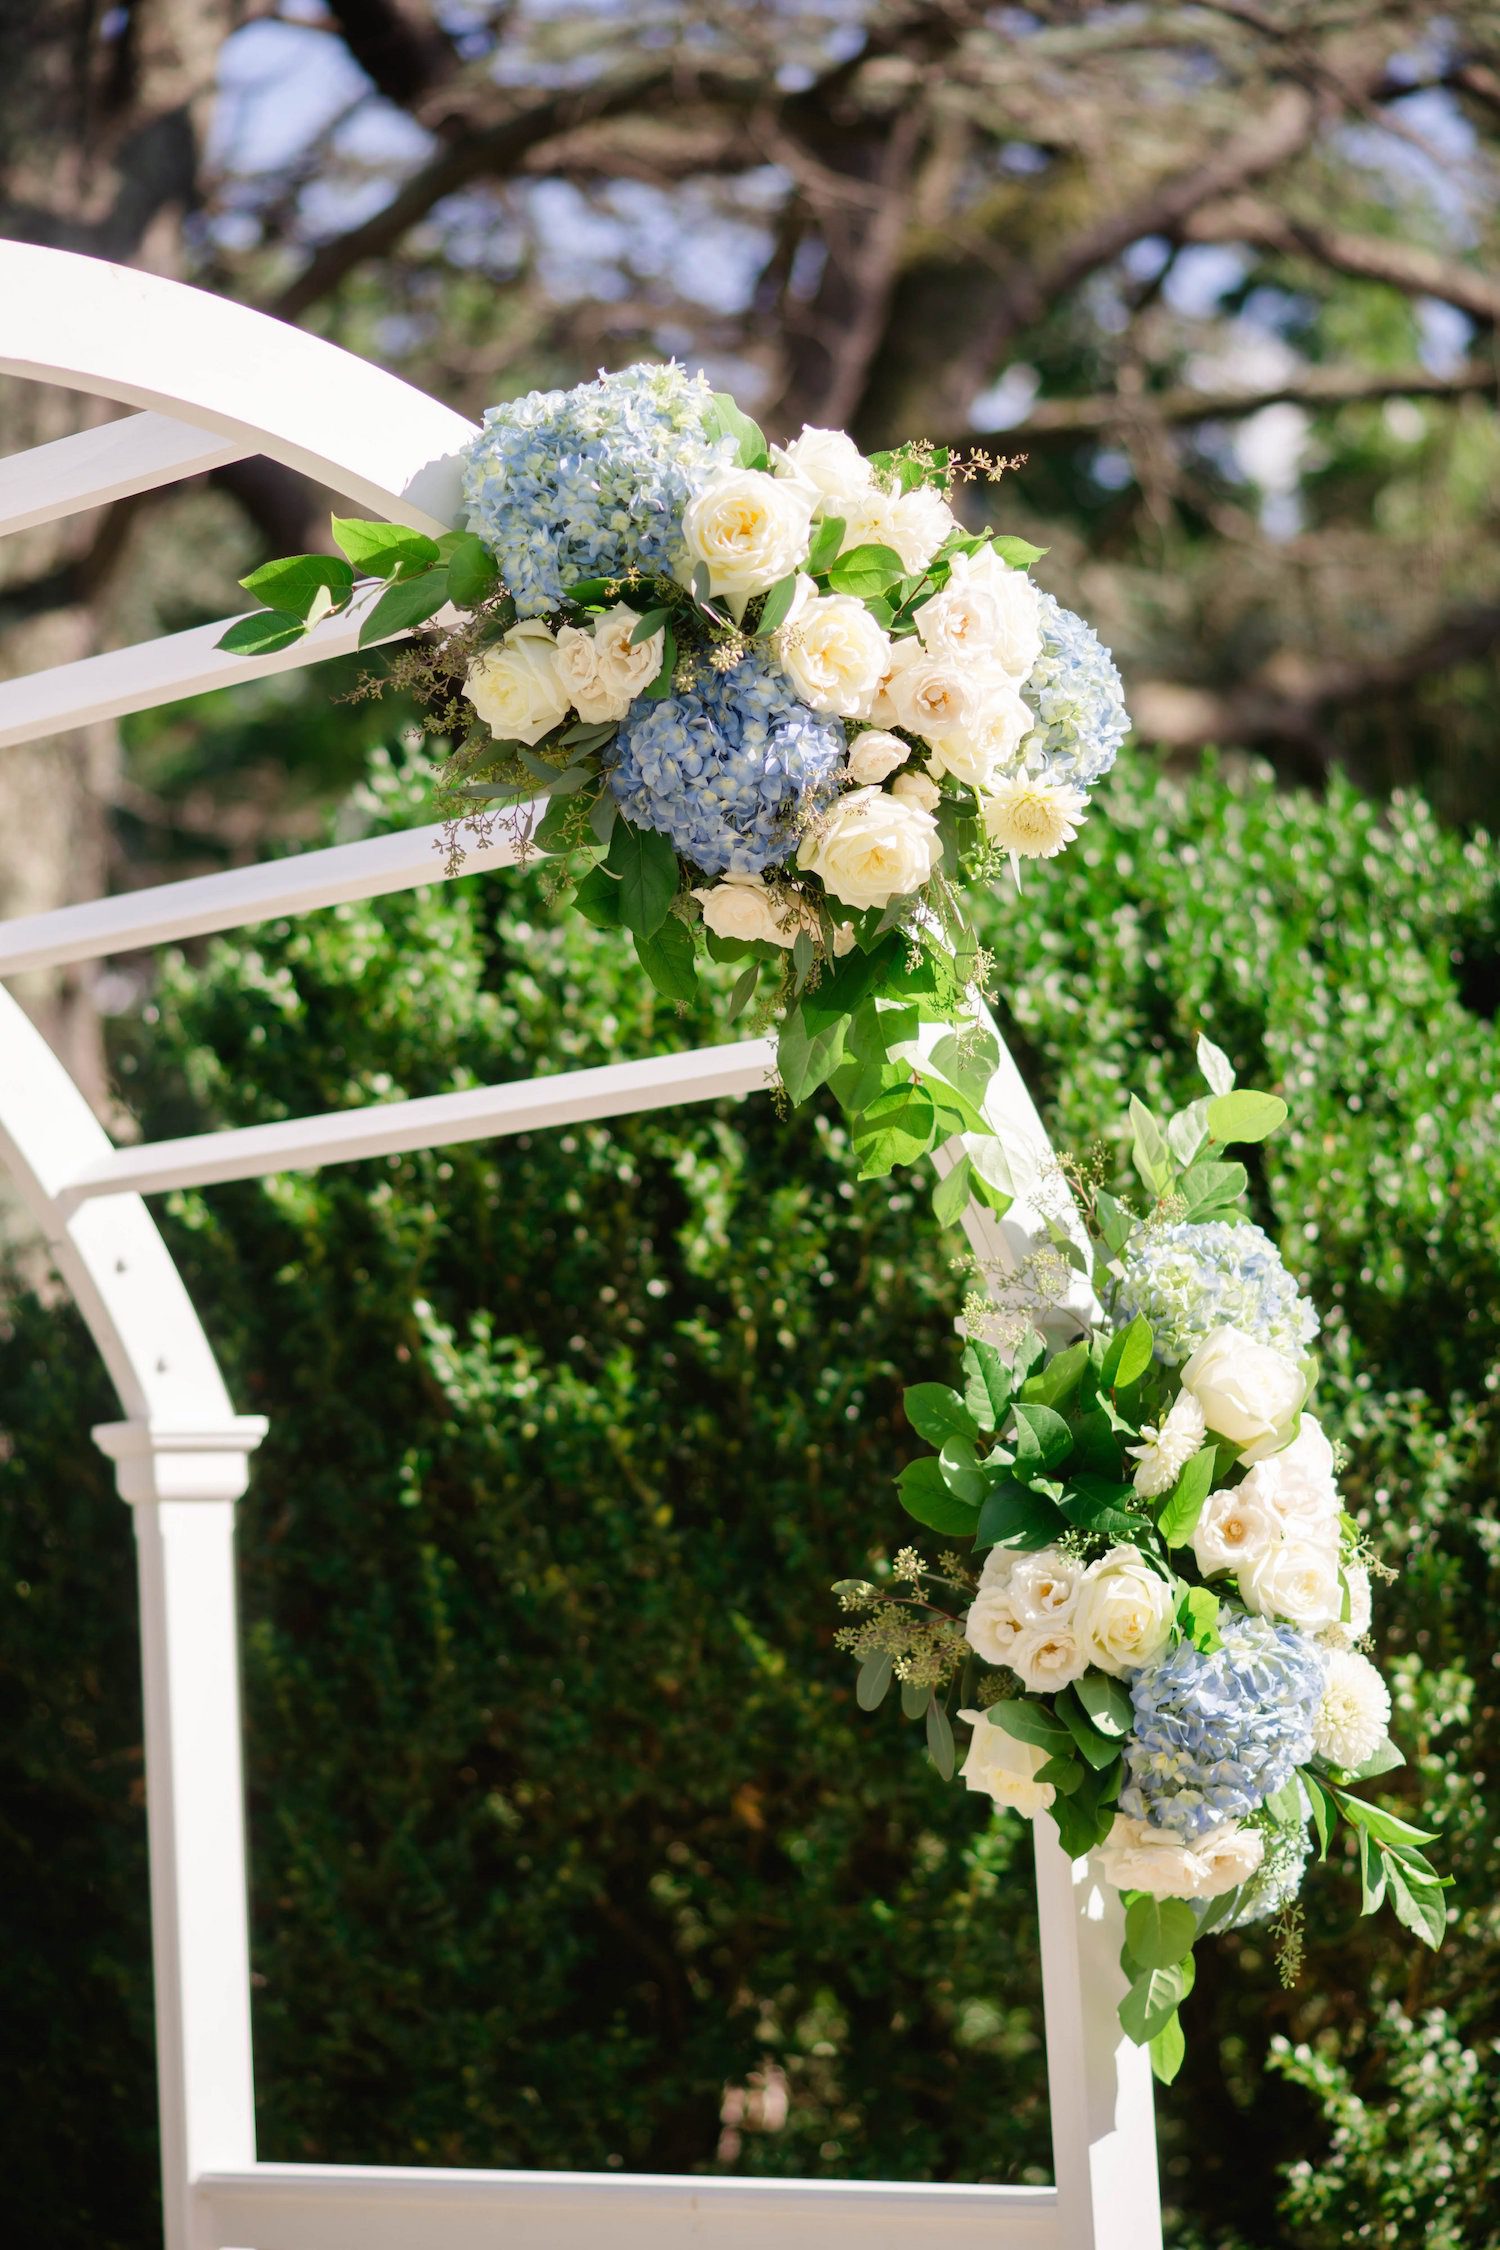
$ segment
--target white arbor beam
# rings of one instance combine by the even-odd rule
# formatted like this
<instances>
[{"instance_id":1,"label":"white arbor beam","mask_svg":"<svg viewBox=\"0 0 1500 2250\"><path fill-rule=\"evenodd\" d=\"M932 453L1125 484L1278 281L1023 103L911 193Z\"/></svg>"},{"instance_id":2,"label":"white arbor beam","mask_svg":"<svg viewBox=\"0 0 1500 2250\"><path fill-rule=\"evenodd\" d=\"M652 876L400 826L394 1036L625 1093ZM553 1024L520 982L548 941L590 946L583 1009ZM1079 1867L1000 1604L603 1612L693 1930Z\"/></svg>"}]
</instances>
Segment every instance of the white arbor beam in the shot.
<instances>
[{"instance_id":1,"label":"white arbor beam","mask_svg":"<svg viewBox=\"0 0 1500 2250\"><path fill-rule=\"evenodd\" d=\"M460 451L474 431L467 419L403 381L315 336L242 305L150 274L62 251L7 241L0 245L0 372L53 383L171 415L308 475L372 512L436 534L452 528L460 510Z\"/></svg>"},{"instance_id":2,"label":"white arbor beam","mask_svg":"<svg viewBox=\"0 0 1500 2250\"><path fill-rule=\"evenodd\" d=\"M861 2250L1065 2250L1053 2188L932 2186L579 2173L503 2172L265 2164L246 2170L216 2172L197 2180L203 2250L227 2250L252 2242L257 2250L499 2250L570 2250L607 2241L611 2250L767 2250L827 2250L830 2243L855 2242Z\"/></svg>"},{"instance_id":3,"label":"white arbor beam","mask_svg":"<svg viewBox=\"0 0 1500 2250\"><path fill-rule=\"evenodd\" d=\"M443 827L431 825L119 895L0 923L0 976L88 960L445 881ZM540 801L507 815L504 830L487 845L466 837L460 876L514 865L521 851L516 836L526 814L543 810Z\"/></svg>"},{"instance_id":4,"label":"white arbor beam","mask_svg":"<svg viewBox=\"0 0 1500 2250\"><path fill-rule=\"evenodd\" d=\"M383 589L373 584L341 613L328 618L290 646L263 655L243 656L221 651L215 645L231 620L225 619L0 683L0 747L20 744L218 689L305 667L355 652L362 618ZM432 622L440 626L452 623L457 613L445 608ZM399 633L383 636L383 642L407 637Z\"/></svg>"},{"instance_id":5,"label":"white arbor beam","mask_svg":"<svg viewBox=\"0 0 1500 2250\"><path fill-rule=\"evenodd\" d=\"M243 440L212 433L157 412L139 412L0 459L0 536L24 530L208 471L244 457L255 448Z\"/></svg>"},{"instance_id":6,"label":"white arbor beam","mask_svg":"<svg viewBox=\"0 0 1500 2250\"><path fill-rule=\"evenodd\" d=\"M361 1110L286 1121L122 1148L79 1169L58 1190L58 1205L70 1211L90 1199L202 1186L626 1115L677 1104L740 1096L766 1086L775 1067L774 1042L757 1040L429 1097L380 1104Z\"/></svg>"}]
</instances>

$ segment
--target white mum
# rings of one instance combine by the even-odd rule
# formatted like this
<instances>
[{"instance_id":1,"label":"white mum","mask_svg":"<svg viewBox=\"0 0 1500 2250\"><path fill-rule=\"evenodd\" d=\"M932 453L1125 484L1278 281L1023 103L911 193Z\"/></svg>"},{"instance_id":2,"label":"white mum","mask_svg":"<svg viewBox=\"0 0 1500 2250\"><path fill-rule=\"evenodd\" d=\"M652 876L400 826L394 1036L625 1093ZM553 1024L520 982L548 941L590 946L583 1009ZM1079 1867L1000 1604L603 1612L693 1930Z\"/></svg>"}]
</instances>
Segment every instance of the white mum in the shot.
<instances>
[{"instance_id":1,"label":"white mum","mask_svg":"<svg viewBox=\"0 0 1500 2250\"><path fill-rule=\"evenodd\" d=\"M1068 783L1051 783L1022 775L995 780L981 807L986 833L996 847L1017 857L1046 858L1057 856L1073 839L1088 807L1085 793Z\"/></svg>"},{"instance_id":2,"label":"white mum","mask_svg":"<svg viewBox=\"0 0 1500 2250\"><path fill-rule=\"evenodd\" d=\"M1345 1769L1355 1768L1373 1755L1387 1737L1391 1712L1390 1692L1374 1665L1361 1655L1351 1650L1330 1650L1325 1657L1326 1688L1314 1719L1314 1749L1332 1764Z\"/></svg>"},{"instance_id":3,"label":"white mum","mask_svg":"<svg viewBox=\"0 0 1500 2250\"><path fill-rule=\"evenodd\" d=\"M1167 1415L1156 1425L1146 1425L1141 1432L1142 1444L1125 1449L1138 1464L1133 1476L1134 1489L1144 1497L1155 1498L1171 1490L1186 1463L1202 1448L1207 1430L1202 1409L1192 1393L1184 1391L1177 1397Z\"/></svg>"}]
</instances>

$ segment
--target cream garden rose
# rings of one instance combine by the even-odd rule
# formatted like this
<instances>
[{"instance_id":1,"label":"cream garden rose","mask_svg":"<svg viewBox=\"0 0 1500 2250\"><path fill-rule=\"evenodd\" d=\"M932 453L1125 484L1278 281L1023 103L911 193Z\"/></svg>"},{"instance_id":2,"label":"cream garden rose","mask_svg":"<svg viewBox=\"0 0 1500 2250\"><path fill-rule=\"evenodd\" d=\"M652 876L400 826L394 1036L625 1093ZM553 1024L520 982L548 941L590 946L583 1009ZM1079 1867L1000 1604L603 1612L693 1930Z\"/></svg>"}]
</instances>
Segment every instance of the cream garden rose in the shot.
<instances>
[{"instance_id":1,"label":"cream garden rose","mask_svg":"<svg viewBox=\"0 0 1500 2250\"><path fill-rule=\"evenodd\" d=\"M843 494L864 492L874 487L871 466L846 432L805 425L799 437L785 447L773 447L771 456L776 475L810 486L823 513L838 513L837 509L823 506Z\"/></svg>"},{"instance_id":2,"label":"cream garden rose","mask_svg":"<svg viewBox=\"0 0 1500 2250\"><path fill-rule=\"evenodd\" d=\"M911 746L891 732L873 728L859 733L849 750L848 767L851 778L859 785L880 785L906 763L911 755Z\"/></svg>"},{"instance_id":3,"label":"cream garden rose","mask_svg":"<svg viewBox=\"0 0 1500 2250\"><path fill-rule=\"evenodd\" d=\"M631 641L640 620L639 612L622 603L599 618L591 631L573 626L559 627L556 638L558 672L579 718L592 724L622 719L635 699L657 677L663 661L664 635L659 630L638 644Z\"/></svg>"},{"instance_id":4,"label":"cream garden rose","mask_svg":"<svg viewBox=\"0 0 1500 2250\"><path fill-rule=\"evenodd\" d=\"M1064 1624L1049 1624L1024 1625L1005 1660L1029 1693L1048 1694L1058 1691L1080 1677L1088 1667L1088 1661L1075 1634Z\"/></svg>"},{"instance_id":5,"label":"cream garden rose","mask_svg":"<svg viewBox=\"0 0 1500 2250\"><path fill-rule=\"evenodd\" d=\"M1016 686L996 673L977 673L971 681L975 713L972 724L952 728L932 741L930 766L935 773L947 773L981 793L1003 785L1002 779L1033 719Z\"/></svg>"},{"instance_id":6,"label":"cream garden rose","mask_svg":"<svg viewBox=\"0 0 1500 2250\"><path fill-rule=\"evenodd\" d=\"M1211 1492L1204 1504L1191 1541L1198 1568L1206 1576L1245 1569L1280 1543L1284 1530L1277 1517L1247 1479L1239 1485Z\"/></svg>"},{"instance_id":7,"label":"cream garden rose","mask_svg":"<svg viewBox=\"0 0 1500 2250\"><path fill-rule=\"evenodd\" d=\"M572 707L571 692L560 667L557 644L550 627L543 620L533 619L516 624L498 646L487 651L470 666L465 683L465 695L498 741L513 740L532 746L561 721Z\"/></svg>"},{"instance_id":8,"label":"cream garden rose","mask_svg":"<svg viewBox=\"0 0 1500 2250\"><path fill-rule=\"evenodd\" d=\"M798 865L817 876L831 895L855 910L887 906L894 897L917 892L929 881L942 856L935 817L921 808L872 786L853 790L842 797L804 838L798 852Z\"/></svg>"},{"instance_id":9,"label":"cream garden rose","mask_svg":"<svg viewBox=\"0 0 1500 2250\"><path fill-rule=\"evenodd\" d=\"M1048 1761L1048 1753L1037 1746L1016 1740L983 1711L963 1710L958 1715L974 1728L971 1743L960 1771L968 1789L988 1795L999 1805L1031 1819L1051 1805L1056 1794L1053 1785L1036 1779L1039 1768Z\"/></svg>"},{"instance_id":10,"label":"cream garden rose","mask_svg":"<svg viewBox=\"0 0 1500 2250\"><path fill-rule=\"evenodd\" d=\"M1260 1615L1277 1618L1311 1632L1337 1622L1344 1595L1339 1577L1336 1541L1295 1535L1283 1538L1251 1559L1238 1574L1238 1589L1247 1608Z\"/></svg>"},{"instance_id":11,"label":"cream garden rose","mask_svg":"<svg viewBox=\"0 0 1500 2250\"><path fill-rule=\"evenodd\" d=\"M936 783L923 773L907 770L898 773L891 785L891 794L897 798L917 805L930 812L935 811L941 800L941 792Z\"/></svg>"},{"instance_id":12,"label":"cream garden rose","mask_svg":"<svg viewBox=\"0 0 1500 2250\"><path fill-rule=\"evenodd\" d=\"M765 591L794 572L808 552L812 496L795 481L772 476L766 471L730 468L716 471L690 500L683 514L682 534L690 558L708 569L710 592L742 604L753 594Z\"/></svg>"},{"instance_id":13,"label":"cream garden rose","mask_svg":"<svg viewBox=\"0 0 1500 2250\"><path fill-rule=\"evenodd\" d=\"M752 942L768 942L788 950L794 945L798 924L773 898L759 874L730 873L713 885L695 889L693 894L702 904L704 925L717 937Z\"/></svg>"},{"instance_id":14,"label":"cream garden rose","mask_svg":"<svg viewBox=\"0 0 1500 2250\"><path fill-rule=\"evenodd\" d=\"M1167 1643L1172 1623L1174 1600L1166 1581L1143 1561L1134 1546L1116 1546L1089 1569L1079 1594L1072 1622L1087 1660L1115 1677L1125 1677L1153 1659Z\"/></svg>"},{"instance_id":15,"label":"cream garden rose","mask_svg":"<svg viewBox=\"0 0 1500 2250\"><path fill-rule=\"evenodd\" d=\"M1172 1831L1160 1829L1145 1821L1117 1813L1099 1855L1099 1866L1106 1880L1121 1890L1138 1890L1160 1898L1207 1899L1237 1887L1256 1871L1264 1852L1260 1832L1233 1821L1222 1822L1189 1845Z\"/></svg>"},{"instance_id":16,"label":"cream garden rose","mask_svg":"<svg viewBox=\"0 0 1500 2250\"><path fill-rule=\"evenodd\" d=\"M832 594L806 601L776 641L778 660L804 703L819 712L851 719L868 715L890 661L890 642L861 600L849 595Z\"/></svg>"},{"instance_id":17,"label":"cream garden rose","mask_svg":"<svg viewBox=\"0 0 1500 2250\"><path fill-rule=\"evenodd\" d=\"M1042 648L1041 609L1036 587L1024 572L1010 568L988 543L974 554L956 553L950 558L946 595L977 604L982 602L989 626L984 659L1018 682L1024 681L1034 668Z\"/></svg>"},{"instance_id":18,"label":"cream garden rose","mask_svg":"<svg viewBox=\"0 0 1500 2250\"><path fill-rule=\"evenodd\" d=\"M1310 1531L1336 1525L1341 1505L1335 1477L1332 1448L1316 1418L1304 1415L1294 1439L1280 1450L1252 1466L1243 1485L1285 1531L1298 1526Z\"/></svg>"},{"instance_id":19,"label":"cream garden rose","mask_svg":"<svg viewBox=\"0 0 1500 2250\"><path fill-rule=\"evenodd\" d=\"M1182 1367L1181 1382L1199 1400L1209 1429L1240 1447L1242 1458L1248 1465L1260 1461L1287 1444L1307 1393L1307 1379L1301 1368L1288 1357L1230 1325L1213 1330Z\"/></svg>"}]
</instances>

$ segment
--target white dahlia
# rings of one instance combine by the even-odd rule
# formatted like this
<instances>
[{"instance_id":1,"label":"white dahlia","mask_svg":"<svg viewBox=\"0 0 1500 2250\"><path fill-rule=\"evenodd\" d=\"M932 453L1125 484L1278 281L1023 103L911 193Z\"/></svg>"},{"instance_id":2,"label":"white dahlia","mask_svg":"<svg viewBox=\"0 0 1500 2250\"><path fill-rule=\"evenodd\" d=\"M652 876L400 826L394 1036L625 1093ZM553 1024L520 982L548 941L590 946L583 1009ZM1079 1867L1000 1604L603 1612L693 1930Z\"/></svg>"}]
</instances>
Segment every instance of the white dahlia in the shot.
<instances>
[{"instance_id":1,"label":"white dahlia","mask_svg":"<svg viewBox=\"0 0 1500 2250\"><path fill-rule=\"evenodd\" d=\"M1017 857L1051 858L1061 852L1077 833L1077 824L1086 816L1086 794L1070 784L1055 784L1021 775L997 781L982 799L983 818L988 837L998 848Z\"/></svg>"},{"instance_id":2,"label":"white dahlia","mask_svg":"<svg viewBox=\"0 0 1500 2250\"><path fill-rule=\"evenodd\" d=\"M1325 1656L1325 1689L1314 1720L1314 1748L1333 1765L1352 1770L1373 1755L1387 1736L1391 1710L1389 1690L1374 1665L1356 1651L1333 1649Z\"/></svg>"},{"instance_id":3,"label":"white dahlia","mask_svg":"<svg viewBox=\"0 0 1500 2250\"><path fill-rule=\"evenodd\" d=\"M1202 1407L1191 1392L1182 1391L1158 1426L1146 1425L1141 1433L1143 1443L1125 1449L1138 1464L1133 1477L1134 1489L1144 1497L1153 1498L1170 1491L1187 1462L1202 1447L1207 1430Z\"/></svg>"}]
</instances>

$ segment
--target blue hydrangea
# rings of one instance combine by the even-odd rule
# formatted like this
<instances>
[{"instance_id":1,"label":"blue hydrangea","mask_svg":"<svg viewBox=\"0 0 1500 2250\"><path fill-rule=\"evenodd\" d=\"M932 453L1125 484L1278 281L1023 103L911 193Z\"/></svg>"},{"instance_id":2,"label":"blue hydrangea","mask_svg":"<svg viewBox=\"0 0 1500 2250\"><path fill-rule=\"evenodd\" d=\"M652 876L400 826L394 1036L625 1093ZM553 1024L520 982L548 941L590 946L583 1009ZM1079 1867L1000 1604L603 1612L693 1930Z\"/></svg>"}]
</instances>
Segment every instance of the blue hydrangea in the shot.
<instances>
[{"instance_id":1,"label":"blue hydrangea","mask_svg":"<svg viewBox=\"0 0 1500 2250\"><path fill-rule=\"evenodd\" d=\"M620 576L634 564L649 572L674 571L680 556L680 520L696 482L734 452L733 440L708 438L703 421L712 395L706 380L674 365L641 364L565 391L536 392L486 411L482 429L464 451L463 488L469 527L490 548L521 617L537 616L557 607L567 588L583 578Z\"/></svg>"},{"instance_id":2,"label":"blue hydrangea","mask_svg":"<svg viewBox=\"0 0 1500 2250\"><path fill-rule=\"evenodd\" d=\"M1030 774L1088 789L1111 768L1130 725L1120 677L1107 649L1084 620L1062 607L1050 594L1038 588L1043 649L1022 689L1023 696L1037 722L1021 743L1019 755Z\"/></svg>"},{"instance_id":3,"label":"blue hydrangea","mask_svg":"<svg viewBox=\"0 0 1500 2250\"><path fill-rule=\"evenodd\" d=\"M610 785L623 813L636 825L666 834L681 853L706 872L758 873L788 857L796 845L794 817L802 797L826 798L846 756L845 734L840 722L816 714L793 697L783 673L752 656L724 675L707 674L696 688L655 701L639 698L632 706L611 749Z\"/></svg>"},{"instance_id":4,"label":"blue hydrangea","mask_svg":"<svg viewBox=\"0 0 1500 2250\"><path fill-rule=\"evenodd\" d=\"M1301 1358L1319 1331L1318 1315L1285 1268L1274 1244L1259 1227L1211 1221L1169 1224L1139 1232L1126 1253L1118 1307L1126 1319L1143 1314L1153 1329L1157 1356L1169 1366L1184 1362L1215 1327L1232 1326L1294 1359Z\"/></svg>"},{"instance_id":5,"label":"blue hydrangea","mask_svg":"<svg viewBox=\"0 0 1500 2250\"><path fill-rule=\"evenodd\" d=\"M1224 1621L1222 1648L1207 1656L1186 1641L1134 1676L1131 1686L1136 1728L1125 1752L1128 1781L1119 1798L1122 1811L1193 1841L1224 1820L1245 1818L1275 1792L1312 1753L1312 1726L1324 1687L1322 1664L1312 1643L1293 1629L1255 1616Z\"/></svg>"}]
</instances>

